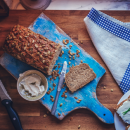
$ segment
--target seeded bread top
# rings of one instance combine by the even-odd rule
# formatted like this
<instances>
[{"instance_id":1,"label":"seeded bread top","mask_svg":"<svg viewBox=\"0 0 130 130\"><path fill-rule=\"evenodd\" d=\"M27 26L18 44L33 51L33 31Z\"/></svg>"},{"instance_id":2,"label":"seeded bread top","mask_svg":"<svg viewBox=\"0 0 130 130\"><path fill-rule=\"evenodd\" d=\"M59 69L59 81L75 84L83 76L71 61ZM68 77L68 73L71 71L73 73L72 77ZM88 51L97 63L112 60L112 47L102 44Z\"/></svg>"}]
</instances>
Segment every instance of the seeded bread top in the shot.
<instances>
[{"instance_id":1,"label":"seeded bread top","mask_svg":"<svg viewBox=\"0 0 130 130\"><path fill-rule=\"evenodd\" d=\"M18 59L25 62L30 65L41 70L46 73L48 72L49 66L51 63L55 55L61 46L61 45L58 44L52 41L51 41L45 37L39 34L34 33L34 32L27 28L19 25L15 25L12 30L8 35L5 41L4 47L3 47L5 51L13 56Z\"/></svg>"}]
</instances>

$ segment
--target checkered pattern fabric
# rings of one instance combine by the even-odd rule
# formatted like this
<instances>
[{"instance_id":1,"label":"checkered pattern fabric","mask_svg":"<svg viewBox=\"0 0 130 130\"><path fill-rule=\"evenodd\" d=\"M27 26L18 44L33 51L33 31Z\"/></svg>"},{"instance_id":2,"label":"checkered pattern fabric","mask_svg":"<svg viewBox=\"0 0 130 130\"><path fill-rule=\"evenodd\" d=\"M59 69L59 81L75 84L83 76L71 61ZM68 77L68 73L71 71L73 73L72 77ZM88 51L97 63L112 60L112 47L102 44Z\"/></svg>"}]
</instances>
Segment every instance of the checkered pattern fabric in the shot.
<instances>
[{"instance_id":1,"label":"checkered pattern fabric","mask_svg":"<svg viewBox=\"0 0 130 130\"><path fill-rule=\"evenodd\" d=\"M109 32L129 42L130 42L130 31L129 29L114 22L106 18L102 15L98 12L100 11L98 11L93 8L92 8L87 17L100 27ZM121 80L119 85L123 93L126 93L130 88L130 63L125 71L124 69L124 76L122 78L122 80ZM129 43L128 44L129 46Z\"/></svg>"},{"instance_id":2,"label":"checkered pattern fabric","mask_svg":"<svg viewBox=\"0 0 130 130\"><path fill-rule=\"evenodd\" d=\"M122 79L122 80L119 86L120 86L120 87L124 94L125 93L130 89L130 64L129 64L123 78Z\"/></svg>"},{"instance_id":3,"label":"checkered pattern fabric","mask_svg":"<svg viewBox=\"0 0 130 130\"><path fill-rule=\"evenodd\" d=\"M118 24L113 22L114 21L111 21L108 19L100 15L97 11L98 10L96 10L93 8L92 8L88 15L89 18L98 25L102 28L119 37L130 42L130 30Z\"/></svg>"}]
</instances>

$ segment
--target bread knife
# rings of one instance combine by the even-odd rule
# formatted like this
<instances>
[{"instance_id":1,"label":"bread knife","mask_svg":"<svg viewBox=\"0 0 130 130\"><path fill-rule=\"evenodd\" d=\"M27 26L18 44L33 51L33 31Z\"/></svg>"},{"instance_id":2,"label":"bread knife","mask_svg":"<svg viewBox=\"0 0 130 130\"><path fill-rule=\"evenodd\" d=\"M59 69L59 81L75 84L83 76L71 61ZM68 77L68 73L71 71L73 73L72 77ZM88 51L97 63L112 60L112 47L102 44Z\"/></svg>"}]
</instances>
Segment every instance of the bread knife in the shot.
<instances>
[{"instance_id":1,"label":"bread knife","mask_svg":"<svg viewBox=\"0 0 130 130\"><path fill-rule=\"evenodd\" d=\"M0 81L0 94L1 102L5 107L7 111L13 125L15 129L16 130L23 130L22 127L18 114L16 112L12 107L12 102L13 104L12 100L8 94L1 80Z\"/></svg>"},{"instance_id":2,"label":"bread knife","mask_svg":"<svg viewBox=\"0 0 130 130\"><path fill-rule=\"evenodd\" d=\"M67 68L67 63L65 60L63 66L60 76L58 86L56 97L52 108L51 110L51 114L54 115L55 115L55 113L57 105L59 95L64 81Z\"/></svg>"}]
</instances>

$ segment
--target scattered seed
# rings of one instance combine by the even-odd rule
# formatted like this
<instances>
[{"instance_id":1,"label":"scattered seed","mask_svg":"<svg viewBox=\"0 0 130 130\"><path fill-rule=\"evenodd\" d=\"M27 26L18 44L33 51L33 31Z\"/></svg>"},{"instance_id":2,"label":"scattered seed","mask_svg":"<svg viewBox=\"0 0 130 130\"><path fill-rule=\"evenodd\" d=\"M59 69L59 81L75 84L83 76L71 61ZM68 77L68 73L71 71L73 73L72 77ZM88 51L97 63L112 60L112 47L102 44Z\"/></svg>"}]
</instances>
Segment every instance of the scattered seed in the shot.
<instances>
[{"instance_id":1,"label":"scattered seed","mask_svg":"<svg viewBox=\"0 0 130 130\"><path fill-rule=\"evenodd\" d=\"M77 102L78 103L80 103L79 99Z\"/></svg>"},{"instance_id":2,"label":"scattered seed","mask_svg":"<svg viewBox=\"0 0 130 130\"><path fill-rule=\"evenodd\" d=\"M69 42L69 40L66 40L67 45Z\"/></svg>"},{"instance_id":3,"label":"scattered seed","mask_svg":"<svg viewBox=\"0 0 130 130\"><path fill-rule=\"evenodd\" d=\"M56 64L54 67L54 70L57 66Z\"/></svg>"},{"instance_id":4,"label":"scattered seed","mask_svg":"<svg viewBox=\"0 0 130 130\"><path fill-rule=\"evenodd\" d=\"M62 67L60 66L59 64L58 68Z\"/></svg>"},{"instance_id":5,"label":"scattered seed","mask_svg":"<svg viewBox=\"0 0 130 130\"><path fill-rule=\"evenodd\" d=\"M47 94L50 94L50 91L48 91Z\"/></svg>"},{"instance_id":6,"label":"scattered seed","mask_svg":"<svg viewBox=\"0 0 130 130\"><path fill-rule=\"evenodd\" d=\"M51 98L54 98L52 97L54 96L50 95Z\"/></svg>"},{"instance_id":7,"label":"scattered seed","mask_svg":"<svg viewBox=\"0 0 130 130\"><path fill-rule=\"evenodd\" d=\"M54 82L53 84L54 88L56 85Z\"/></svg>"},{"instance_id":8,"label":"scattered seed","mask_svg":"<svg viewBox=\"0 0 130 130\"><path fill-rule=\"evenodd\" d=\"M63 105L61 102L60 107Z\"/></svg>"},{"instance_id":9,"label":"scattered seed","mask_svg":"<svg viewBox=\"0 0 130 130\"><path fill-rule=\"evenodd\" d=\"M82 63L83 63L82 59L81 62Z\"/></svg>"},{"instance_id":10,"label":"scattered seed","mask_svg":"<svg viewBox=\"0 0 130 130\"><path fill-rule=\"evenodd\" d=\"M50 86L49 90L51 91L52 89Z\"/></svg>"},{"instance_id":11,"label":"scattered seed","mask_svg":"<svg viewBox=\"0 0 130 130\"><path fill-rule=\"evenodd\" d=\"M45 98L42 99L45 100Z\"/></svg>"},{"instance_id":12,"label":"scattered seed","mask_svg":"<svg viewBox=\"0 0 130 130\"><path fill-rule=\"evenodd\" d=\"M49 114L49 111L47 111L47 114Z\"/></svg>"},{"instance_id":13,"label":"scattered seed","mask_svg":"<svg viewBox=\"0 0 130 130\"><path fill-rule=\"evenodd\" d=\"M73 98L77 99L79 98L75 97Z\"/></svg>"},{"instance_id":14,"label":"scattered seed","mask_svg":"<svg viewBox=\"0 0 130 130\"><path fill-rule=\"evenodd\" d=\"M76 54L80 53L80 50L76 50Z\"/></svg>"},{"instance_id":15,"label":"scattered seed","mask_svg":"<svg viewBox=\"0 0 130 130\"><path fill-rule=\"evenodd\" d=\"M44 118L47 117L47 114L44 114L43 118L44 116Z\"/></svg>"},{"instance_id":16,"label":"scattered seed","mask_svg":"<svg viewBox=\"0 0 130 130\"><path fill-rule=\"evenodd\" d=\"M65 94L62 94L61 97L65 97Z\"/></svg>"},{"instance_id":17,"label":"scattered seed","mask_svg":"<svg viewBox=\"0 0 130 130\"><path fill-rule=\"evenodd\" d=\"M83 44L83 41L80 41L81 44Z\"/></svg>"},{"instance_id":18,"label":"scattered seed","mask_svg":"<svg viewBox=\"0 0 130 130\"><path fill-rule=\"evenodd\" d=\"M79 130L81 126L79 124L78 128Z\"/></svg>"},{"instance_id":19,"label":"scattered seed","mask_svg":"<svg viewBox=\"0 0 130 130\"><path fill-rule=\"evenodd\" d=\"M49 99L53 102L54 102L54 98Z\"/></svg>"},{"instance_id":20,"label":"scattered seed","mask_svg":"<svg viewBox=\"0 0 130 130\"><path fill-rule=\"evenodd\" d=\"M62 49L62 54L64 54L64 51Z\"/></svg>"},{"instance_id":21,"label":"scattered seed","mask_svg":"<svg viewBox=\"0 0 130 130\"><path fill-rule=\"evenodd\" d=\"M113 89L111 89L111 92L113 92Z\"/></svg>"},{"instance_id":22,"label":"scattered seed","mask_svg":"<svg viewBox=\"0 0 130 130\"><path fill-rule=\"evenodd\" d=\"M104 86L104 89L106 89L106 86Z\"/></svg>"},{"instance_id":23,"label":"scattered seed","mask_svg":"<svg viewBox=\"0 0 130 130\"><path fill-rule=\"evenodd\" d=\"M73 57L73 61L75 59L74 55Z\"/></svg>"},{"instance_id":24,"label":"scattered seed","mask_svg":"<svg viewBox=\"0 0 130 130\"><path fill-rule=\"evenodd\" d=\"M82 99L77 99L80 101L82 101Z\"/></svg>"},{"instance_id":25,"label":"scattered seed","mask_svg":"<svg viewBox=\"0 0 130 130\"><path fill-rule=\"evenodd\" d=\"M71 63L72 62L69 62L69 66Z\"/></svg>"},{"instance_id":26,"label":"scattered seed","mask_svg":"<svg viewBox=\"0 0 130 130\"><path fill-rule=\"evenodd\" d=\"M62 114L58 113L59 116Z\"/></svg>"},{"instance_id":27,"label":"scattered seed","mask_svg":"<svg viewBox=\"0 0 130 130\"><path fill-rule=\"evenodd\" d=\"M65 95L65 98L67 98L67 95Z\"/></svg>"},{"instance_id":28,"label":"scattered seed","mask_svg":"<svg viewBox=\"0 0 130 130\"><path fill-rule=\"evenodd\" d=\"M65 93L67 93L67 90L65 90Z\"/></svg>"},{"instance_id":29,"label":"scattered seed","mask_svg":"<svg viewBox=\"0 0 130 130\"><path fill-rule=\"evenodd\" d=\"M70 120L73 120L73 117L70 117Z\"/></svg>"}]
</instances>

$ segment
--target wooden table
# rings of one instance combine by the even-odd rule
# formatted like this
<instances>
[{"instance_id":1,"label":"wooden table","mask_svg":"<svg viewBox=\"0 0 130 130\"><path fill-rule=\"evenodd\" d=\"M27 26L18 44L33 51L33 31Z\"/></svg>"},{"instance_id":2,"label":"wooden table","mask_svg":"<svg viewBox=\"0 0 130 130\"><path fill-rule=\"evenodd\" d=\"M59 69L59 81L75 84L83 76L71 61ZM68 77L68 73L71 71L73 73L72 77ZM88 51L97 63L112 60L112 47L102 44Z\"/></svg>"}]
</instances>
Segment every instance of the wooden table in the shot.
<instances>
[{"instance_id":1,"label":"wooden table","mask_svg":"<svg viewBox=\"0 0 130 130\"><path fill-rule=\"evenodd\" d=\"M81 126L80 130L115 130L114 124L112 125L104 124L91 112L89 110L83 109L76 110L72 112L61 121L60 121L49 113L45 107L41 105L38 101L34 102L29 102L21 98L17 91L16 86L16 80L4 69L0 65L0 78L5 86L9 94L13 101L13 106L19 115L21 120L22 125L24 130L74 130L78 129L79 124ZM83 20L85 16L90 12L88 11L51 11L45 10L44 13L71 37L77 42L83 41L83 44L79 44L95 59L106 69L106 73L99 82L97 90L97 97L102 104L109 109L114 113L114 107L117 103L123 94L110 73L108 69L104 63L94 47L86 29ZM0 56L3 52L1 48L4 42L5 38L11 29L14 25L19 24L28 27L38 16L42 11L35 11L37 10L27 11L11 10L9 16L5 18L0 18ZM11 123L6 111L4 107L0 103L0 130L12 130L14 129ZM130 11L102 11L105 13L115 18L124 22L130 22ZM111 89L115 90L111 93ZM47 113L47 117L43 116ZM106 87L104 90L104 86Z\"/></svg>"}]
</instances>

